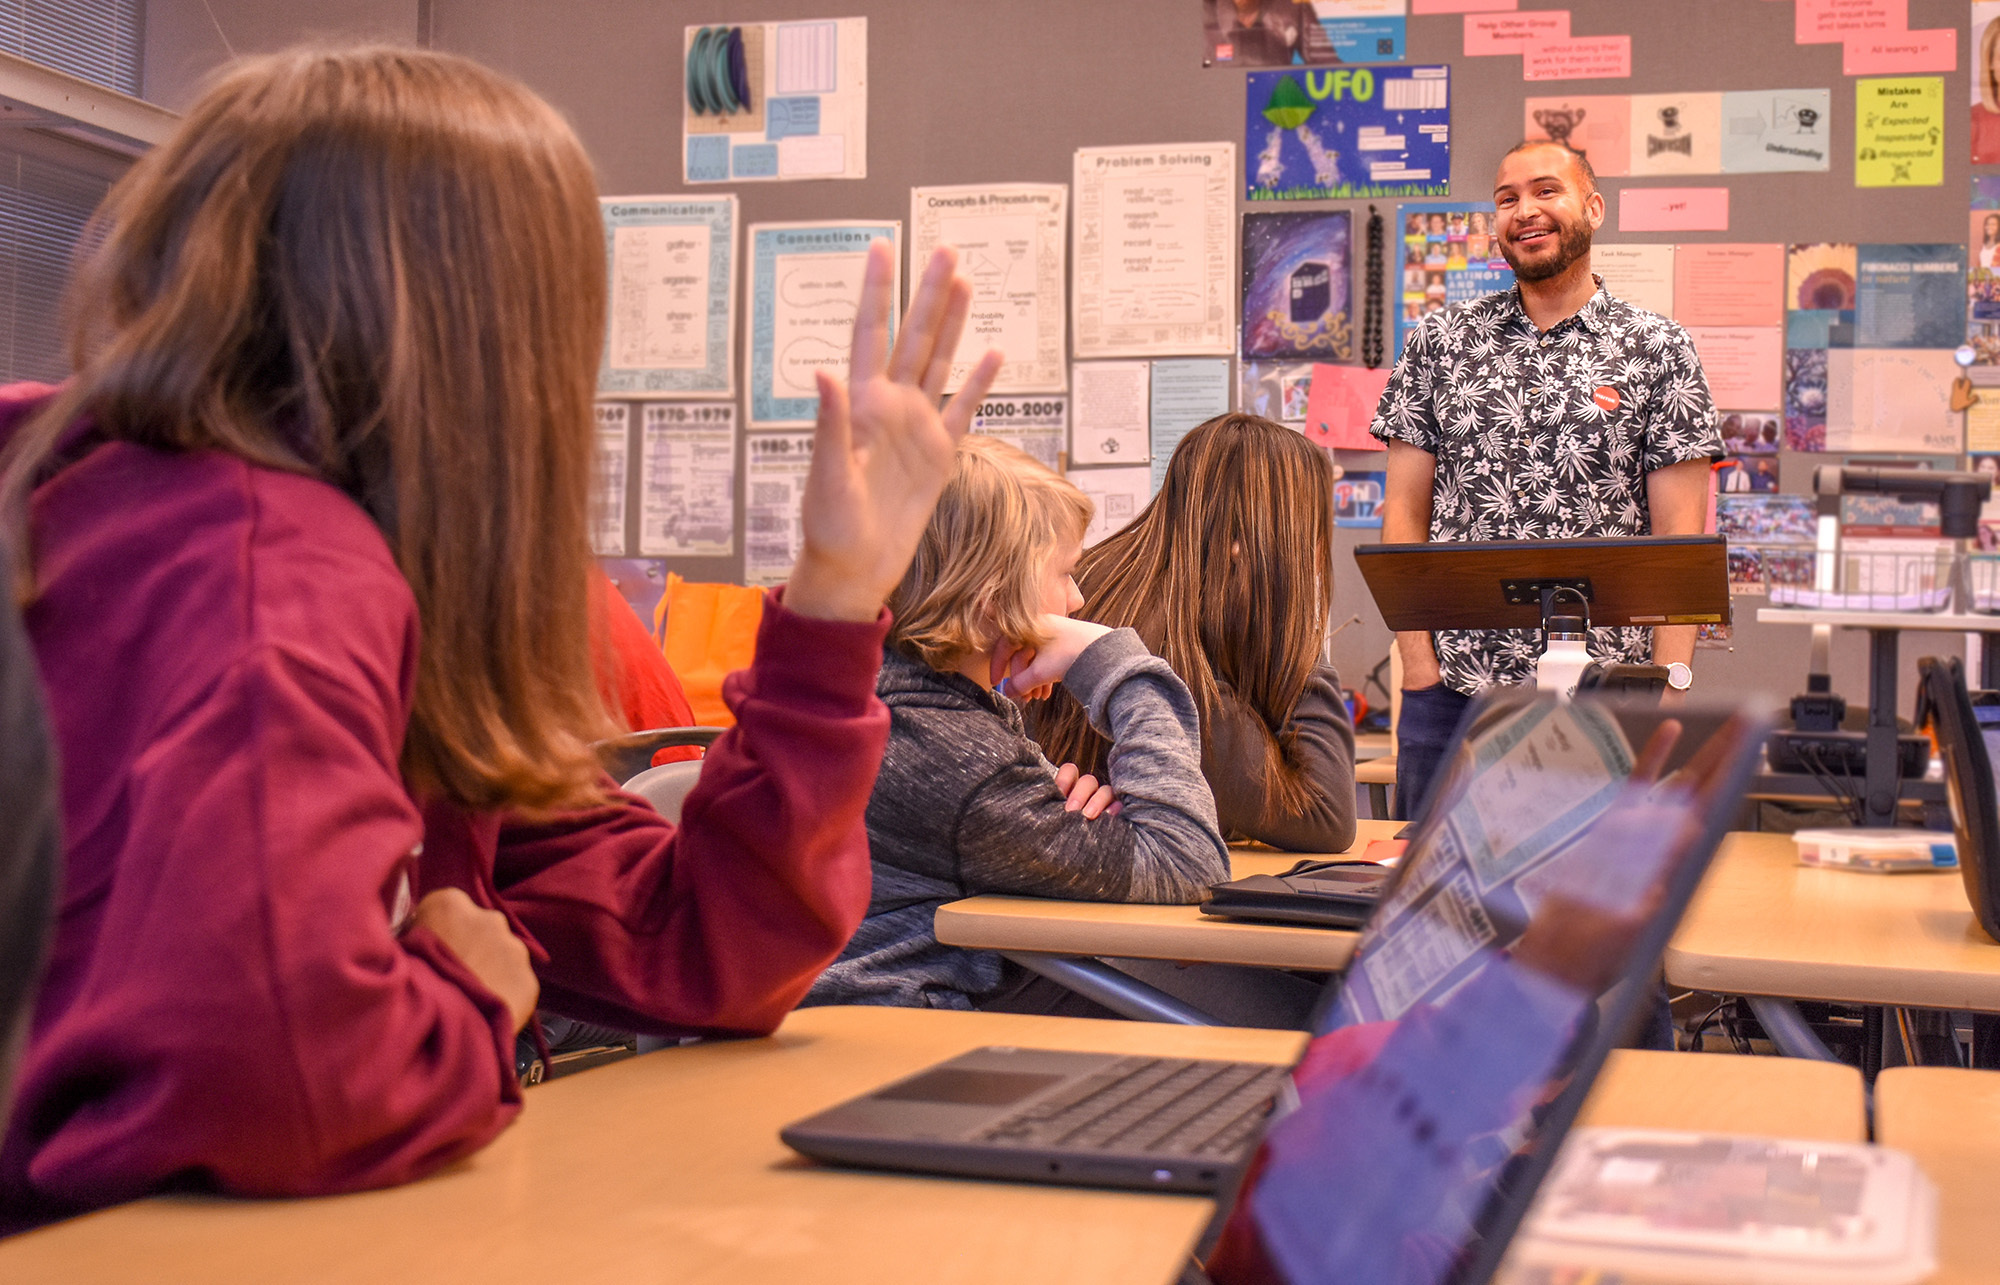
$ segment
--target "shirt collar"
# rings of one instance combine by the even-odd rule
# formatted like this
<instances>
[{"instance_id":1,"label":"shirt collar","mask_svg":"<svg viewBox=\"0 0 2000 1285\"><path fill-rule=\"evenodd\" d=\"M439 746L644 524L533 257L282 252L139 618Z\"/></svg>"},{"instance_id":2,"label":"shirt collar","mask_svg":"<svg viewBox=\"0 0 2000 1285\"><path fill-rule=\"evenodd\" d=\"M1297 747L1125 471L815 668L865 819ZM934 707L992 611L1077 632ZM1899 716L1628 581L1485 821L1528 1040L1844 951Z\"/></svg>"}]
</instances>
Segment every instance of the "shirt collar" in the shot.
<instances>
[{"instance_id":1,"label":"shirt collar","mask_svg":"<svg viewBox=\"0 0 2000 1285\"><path fill-rule=\"evenodd\" d=\"M1595 292L1577 312L1547 332L1552 335L1573 324L1587 333L1597 333L1609 324L1608 315L1611 299L1602 278L1594 274ZM1508 292L1507 299L1514 318L1530 331L1538 333L1522 302L1520 287L1518 283Z\"/></svg>"}]
</instances>

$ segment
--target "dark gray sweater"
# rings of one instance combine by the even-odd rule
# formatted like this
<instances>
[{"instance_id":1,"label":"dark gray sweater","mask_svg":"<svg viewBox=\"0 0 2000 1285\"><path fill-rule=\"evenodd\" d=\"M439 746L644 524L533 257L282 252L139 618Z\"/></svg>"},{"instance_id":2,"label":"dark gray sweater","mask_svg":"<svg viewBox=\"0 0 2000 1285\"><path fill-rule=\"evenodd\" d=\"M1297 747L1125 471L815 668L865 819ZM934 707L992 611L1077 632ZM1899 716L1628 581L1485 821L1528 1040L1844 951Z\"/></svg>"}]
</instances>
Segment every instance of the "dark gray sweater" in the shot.
<instances>
[{"instance_id":1,"label":"dark gray sweater","mask_svg":"<svg viewBox=\"0 0 2000 1285\"><path fill-rule=\"evenodd\" d=\"M1203 769L1215 797L1222 832L1233 838L1239 835L1288 850L1323 853L1345 852L1356 835L1356 798L1354 776L1354 735L1333 667L1316 665L1286 727L1294 733L1293 752L1309 797L1304 809L1296 815L1265 808L1265 751L1273 737L1259 716L1225 688L1216 717L1211 720Z\"/></svg>"},{"instance_id":2,"label":"dark gray sweater","mask_svg":"<svg viewBox=\"0 0 2000 1285\"><path fill-rule=\"evenodd\" d=\"M940 672L888 648L877 689L891 713L891 735L866 814L874 882L868 915L838 960L822 975L804 1002L808 1005L861 1003L966 1008L1001 985L1000 956L942 945L933 936L933 912L944 903L980 893L1024 894L1087 900L1181 903L1198 901L1208 884L1229 878L1227 853L1200 765L1196 712L1184 684L1129 631L1120 629L1090 645L1072 665L1062 685L1086 707L1093 725L1113 742L1109 773L1124 810L1092 820L1065 810L1054 767L1024 732L1018 707L958 674Z\"/></svg>"}]
</instances>

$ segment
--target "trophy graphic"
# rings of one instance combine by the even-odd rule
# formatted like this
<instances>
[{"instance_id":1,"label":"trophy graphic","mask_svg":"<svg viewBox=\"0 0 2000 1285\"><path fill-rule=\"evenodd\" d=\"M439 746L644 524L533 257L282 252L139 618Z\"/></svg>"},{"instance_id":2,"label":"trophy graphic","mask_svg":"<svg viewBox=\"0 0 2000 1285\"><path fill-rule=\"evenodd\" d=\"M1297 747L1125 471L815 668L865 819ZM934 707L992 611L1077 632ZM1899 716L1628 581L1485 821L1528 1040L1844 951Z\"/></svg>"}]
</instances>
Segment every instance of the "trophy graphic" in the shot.
<instances>
[{"instance_id":1,"label":"trophy graphic","mask_svg":"<svg viewBox=\"0 0 2000 1285\"><path fill-rule=\"evenodd\" d=\"M1572 134L1585 118L1586 112L1584 108L1564 108L1560 109L1536 109L1533 115L1535 122L1548 136L1550 140L1587 159L1587 153L1571 141Z\"/></svg>"}]
</instances>

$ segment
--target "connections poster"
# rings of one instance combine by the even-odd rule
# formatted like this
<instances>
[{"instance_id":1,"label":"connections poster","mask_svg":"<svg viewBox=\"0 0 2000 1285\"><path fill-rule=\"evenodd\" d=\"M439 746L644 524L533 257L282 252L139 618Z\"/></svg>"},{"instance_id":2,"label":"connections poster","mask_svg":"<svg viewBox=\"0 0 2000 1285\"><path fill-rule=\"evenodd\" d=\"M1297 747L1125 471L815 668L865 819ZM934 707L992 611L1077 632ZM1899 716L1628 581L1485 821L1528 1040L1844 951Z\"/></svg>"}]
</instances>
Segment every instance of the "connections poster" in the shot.
<instances>
[{"instance_id":1,"label":"connections poster","mask_svg":"<svg viewBox=\"0 0 2000 1285\"><path fill-rule=\"evenodd\" d=\"M1246 196L1252 200L1312 200L1448 194L1450 172L1449 67L1338 67L1249 74L1246 79Z\"/></svg>"}]
</instances>

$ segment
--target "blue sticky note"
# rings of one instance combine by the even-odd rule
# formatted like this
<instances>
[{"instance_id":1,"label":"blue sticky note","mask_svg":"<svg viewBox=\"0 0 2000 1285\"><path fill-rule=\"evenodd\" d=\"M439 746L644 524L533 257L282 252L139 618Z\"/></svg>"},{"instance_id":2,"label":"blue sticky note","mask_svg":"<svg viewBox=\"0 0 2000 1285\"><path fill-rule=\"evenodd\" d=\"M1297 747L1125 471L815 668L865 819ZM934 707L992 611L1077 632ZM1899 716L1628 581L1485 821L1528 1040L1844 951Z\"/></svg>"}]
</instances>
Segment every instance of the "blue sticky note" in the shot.
<instances>
[{"instance_id":1,"label":"blue sticky note","mask_svg":"<svg viewBox=\"0 0 2000 1285\"><path fill-rule=\"evenodd\" d=\"M769 99L766 104L767 140L774 142L785 137L797 135L817 135L820 131L820 99L815 96Z\"/></svg>"},{"instance_id":2,"label":"blue sticky note","mask_svg":"<svg viewBox=\"0 0 2000 1285\"><path fill-rule=\"evenodd\" d=\"M754 178L775 177L778 172L778 150L774 143L736 145L731 152L733 171L735 178Z\"/></svg>"},{"instance_id":3,"label":"blue sticky note","mask_svg":"<svg viewBox=\"0 0 2000 1285\"><path fill-rule=\"evenodd\" d=\"M724 136L689 136L686 142L686 177L688 182L708 182L727 181L729 177L729 142Z\"/></svg>"}]
</instances>

